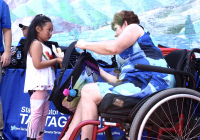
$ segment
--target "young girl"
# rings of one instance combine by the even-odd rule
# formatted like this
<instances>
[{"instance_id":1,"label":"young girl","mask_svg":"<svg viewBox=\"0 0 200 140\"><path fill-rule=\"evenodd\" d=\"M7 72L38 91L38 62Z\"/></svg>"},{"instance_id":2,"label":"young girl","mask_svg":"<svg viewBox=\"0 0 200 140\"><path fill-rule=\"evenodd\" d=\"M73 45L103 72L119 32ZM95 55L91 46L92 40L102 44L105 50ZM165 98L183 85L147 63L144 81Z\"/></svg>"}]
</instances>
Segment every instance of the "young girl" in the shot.
<instances>
[{"instance_id":1,"label":"young girl","mask_svg":"<svg viewBox=\"0 0 200 140\"><path fill-rule=\"evenodd\" d=\"M49 108L49 100L48 102L49 95L49 91L53 89L55 77L55 74L52 67L56 62L62 63L62 58L53 58L52 54L51 49L43 44L44 41L48 41L51 38L52 34L53 26L51 20L51 19L46 16L42 15L37 15L32 21L30 25L28 30L26 43L24 47L24 52L26 59L26 75L25 79L24 92L30 94L30 100L31 114L27 129L27 139L30 140L36 140L43 139L43 135L45 126L46 118L48 114Z\"/></svg>"}]
</instances>

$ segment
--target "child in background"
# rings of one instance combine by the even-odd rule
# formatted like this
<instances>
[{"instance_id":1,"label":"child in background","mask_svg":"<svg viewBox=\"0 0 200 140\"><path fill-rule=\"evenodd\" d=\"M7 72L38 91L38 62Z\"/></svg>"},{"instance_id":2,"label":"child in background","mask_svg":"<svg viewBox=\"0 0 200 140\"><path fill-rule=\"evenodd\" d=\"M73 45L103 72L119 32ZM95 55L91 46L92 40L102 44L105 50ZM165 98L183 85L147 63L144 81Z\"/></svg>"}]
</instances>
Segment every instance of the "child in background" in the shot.
<instances>
[{"instance_id":1,"label":"child in background","mask_svg":"<svg viewBox=\"0 0 200 140\"><path fill-rule=\"evenodd\" d=\"M24 92L30 94L30 104L31 112L30 121L28 122L27 131L27 140L42 140L45 127L46 119L49 109L49 100L48 102L49 95L49 91L53 89L55 77L55 75L54 71L52 67L55 63L62 63L62 58L53 58L51 49L43 44L44 41L48 41L51 38L53 29L53 25L51 19L48 17L40 14L35 16L30 25L28 30L26 43L24 47L24 53L26 60L26 75L25 79Z\"/></svg>"}]
</instances>

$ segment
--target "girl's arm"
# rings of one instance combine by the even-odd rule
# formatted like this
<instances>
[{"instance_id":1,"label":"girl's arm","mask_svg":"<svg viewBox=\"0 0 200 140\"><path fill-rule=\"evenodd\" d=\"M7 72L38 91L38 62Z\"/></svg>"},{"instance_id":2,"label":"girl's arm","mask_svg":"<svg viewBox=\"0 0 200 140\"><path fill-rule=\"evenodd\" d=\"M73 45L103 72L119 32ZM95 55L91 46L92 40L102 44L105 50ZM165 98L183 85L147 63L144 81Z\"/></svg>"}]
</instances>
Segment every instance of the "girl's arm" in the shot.
<instances>
[{"instance_id":1,"label":"girl's arm","mask_svg":"<svg viewBox=\"0 0 200 140\"><path fill-rule=\"evenodd\" d=\"M117 82L118 81L117 77L108 73L102 69L100 67L100 76L104 81L109 82Z\"/></svg>"},{"instance_id":2,"label":"girl's arm","mask_svg":"<svg viewBox=\"0 0 200 140\"><path fill-rule=\"evenodd\" d=\"M40 69L49 67L53 65L57 62L62 63L62 58L55 58L50 60L42 61L42 54L43 50L42 45L40 42L35 40L36 41L33 41L30 47L30 50L29 51L32 58L33 64L36 69Z\"/></svg>"}]
</instances>

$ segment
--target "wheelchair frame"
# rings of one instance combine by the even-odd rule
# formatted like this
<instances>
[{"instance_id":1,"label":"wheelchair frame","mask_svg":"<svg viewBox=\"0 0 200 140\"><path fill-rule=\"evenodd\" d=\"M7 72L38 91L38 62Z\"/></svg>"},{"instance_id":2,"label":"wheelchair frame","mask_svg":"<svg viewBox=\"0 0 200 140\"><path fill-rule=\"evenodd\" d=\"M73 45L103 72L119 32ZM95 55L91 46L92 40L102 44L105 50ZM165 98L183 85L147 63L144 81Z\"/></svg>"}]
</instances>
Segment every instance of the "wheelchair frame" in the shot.
<instances>
[{"instance_id":1,"label":"wheelchair frame","mask_svg":"<svg viewBox=\"0 0 200 140\"><path fill-rule=\"evenodd\" d=\"M197 89L196 84L197 78L196 80L190 68L192 60L195 58L194 63L198 64L195 57L194 58L194 53L200 53L200 49L195 48L187 53L187 58L184 64L185 64L184 69L164 68L153 66L148 66L140 64L135 65L135 68L145 70L171 74L178 75L185 78L182 79L183 87L177 87L160 91L151 95L146 99L139 103L139 106L135 106L131 112L132 114L129 115L129 119L133 119L129 123L121 121L117 122L112 122L109 117L104 117L101 113L101 117L105 119L103 122L103 128L98 128L102 121L89 120L82 122L75 128L70 137L69 140L76 140L79 135L82 127L90 124L94 125L93 131L93 135L92 140L97 140L97 134L102 132L106 132L106 138L109 140L113 140L110 127L117 127L125 132L126 138L132 140L136 140L136 139L140 140L144 131L145 126L148 125L148 131L154 129L151 125L147 124L148 119L152 119L150 117L153 111L155 111L159 108L165 103L171 102L171 100L177 102L180 97L181 103L185 105L190 99L196 103L196 102L200 103L200 92L195 90ZM170 127L159 127L158 134L154 139L160 139L164 133L176 134L173 137L173 139L179 137L184 139L183 135L186 133L188 138L192 134L187 134L184 129L185 121L185 114L181 112L178 116L178 122ZM68 129L72 119L73 115L72 114L70 118L67 122L59 138L61 140L65 133ZM188 118L193 119L193 114L197 111L196 108L193 112L189 112ZM147 140L151 138L151 133L147 132L146 136ZM200 123L199 117L197 123L199 123L196 127L199 127ZM161 139L169 139L168 135ZM194 71L198 74L198 69ZM197 133L198 137L200 136L200 133ZM112 114L109 115L112 117ZM197 77L199 78L199 74ZM200 106L198 103L198 107ZM182 109L184 112L183 108ZM142 120L141 118L142 115Z\"/></svg>"}]
</instances>

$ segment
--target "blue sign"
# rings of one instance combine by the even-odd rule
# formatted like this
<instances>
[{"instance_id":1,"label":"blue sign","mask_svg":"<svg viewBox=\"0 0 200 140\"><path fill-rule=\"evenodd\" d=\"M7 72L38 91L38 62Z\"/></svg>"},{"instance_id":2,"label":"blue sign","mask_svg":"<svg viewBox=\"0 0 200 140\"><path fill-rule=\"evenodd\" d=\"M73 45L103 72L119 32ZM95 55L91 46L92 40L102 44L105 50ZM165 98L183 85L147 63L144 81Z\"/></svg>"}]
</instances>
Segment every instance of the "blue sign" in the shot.
<instances>
[{"instance_id":1,"label":"blue sign","mask_svg":"<svg viewBox=\"0 0 200 140\"><path fill-rule=\"evenodd\" d=\"M7 69L5 74L2 78L2 82L0 86L0 92L2 103L3 108L4 126L3 132L4 134L4 138L7 140L26 140L27 126L28 121L30 114L30 97L28 93L23 93L24 85L25 74L22 69ZM44 135L44 140L54 140L58 139L64 127L70 116L70 115L60 113L55 107L53 103L51 102L50 101L49 113L46 120L46 123ZM123 132L118 130L118 128L113 128L112 131L113 134L116 140L124 134ZM105 140L105 133L103 132L104 133L99 133L97 137L98 140ZM63 79L67 78L70 73L70 71L65 75L64 75ZM101 125L98 127L102 127Z\"/></svg>"}]
</instances>

